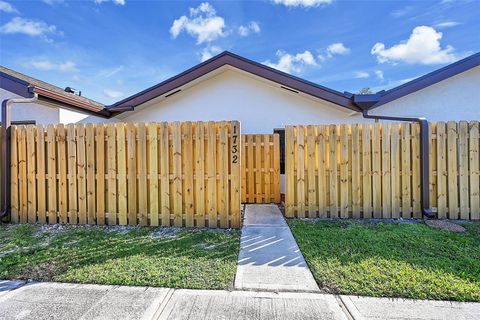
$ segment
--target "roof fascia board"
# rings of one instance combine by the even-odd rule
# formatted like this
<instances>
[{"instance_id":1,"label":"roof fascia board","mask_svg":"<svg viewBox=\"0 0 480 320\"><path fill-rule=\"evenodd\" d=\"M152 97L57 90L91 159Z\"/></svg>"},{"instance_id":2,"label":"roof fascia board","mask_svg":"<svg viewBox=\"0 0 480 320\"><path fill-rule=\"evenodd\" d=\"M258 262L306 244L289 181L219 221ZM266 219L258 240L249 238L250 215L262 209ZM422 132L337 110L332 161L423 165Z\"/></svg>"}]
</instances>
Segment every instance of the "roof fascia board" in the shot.
<instances>
[{"instance_id":1,"label":"roof fascia board","mask_svg":"<svg viewBox=\"0 0 480 320\"><path fill-rule=\"evenodd\" d=\"M55 107L66 109L84 114L96 116L104 118L110 118L112 114L110 111L104 109L96 111L90 110L71 104L67 102L61 102L60 104L58 100L51 97L39 94L38 103L46 105L46 106Z\"/></svg>"},{"instance_id":2,"label":"roof fascia board","mask_svg":"<svg viewBox=\"0 0 480 320\"><path fill-rule=\"evenodd\" d=\"M29 87L29 83L11 76L2 72L1 74L0 72L0 83L1 83L0 87L5 90L26 98L30 98L33 97L33 93L31 91Z\"/></svg>"}]
</instances>

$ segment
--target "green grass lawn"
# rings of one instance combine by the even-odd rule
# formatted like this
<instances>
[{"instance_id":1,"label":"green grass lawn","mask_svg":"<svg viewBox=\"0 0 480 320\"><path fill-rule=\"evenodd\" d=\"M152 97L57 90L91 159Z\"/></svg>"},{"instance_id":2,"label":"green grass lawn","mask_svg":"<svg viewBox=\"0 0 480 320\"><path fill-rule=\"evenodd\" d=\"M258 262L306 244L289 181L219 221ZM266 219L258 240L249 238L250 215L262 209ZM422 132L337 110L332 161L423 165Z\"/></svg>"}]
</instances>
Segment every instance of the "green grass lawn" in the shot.
<instances>
[{"instance_id":1,"label":"green grass lawn","mask_svg":"<svg viewBox=\"0 0 480 320\"><path fill-rule=\"evenodd\" d=\"M168 228L77 227L18 225L0 225L0 279L32 279L42 281L51 281L123 285L156 286L182 288L223 289L231 287L234 278L239 247L239 231L184 230Z\"/></svg>"},{"instance_id":2,"label":"green grass lawn","mask_svg":"<svg viewBox=\"0 0 480 320\"><path fill-rule=\"evenodd\" d=\"M466 225L467 232L462 234L433 229L424 224L408 224L341 221L312 221L291 220L289 223L301 250L322 290L333 293L358 295L465 301L480 301L480 224Z\"/></svg>"}]
</instances>

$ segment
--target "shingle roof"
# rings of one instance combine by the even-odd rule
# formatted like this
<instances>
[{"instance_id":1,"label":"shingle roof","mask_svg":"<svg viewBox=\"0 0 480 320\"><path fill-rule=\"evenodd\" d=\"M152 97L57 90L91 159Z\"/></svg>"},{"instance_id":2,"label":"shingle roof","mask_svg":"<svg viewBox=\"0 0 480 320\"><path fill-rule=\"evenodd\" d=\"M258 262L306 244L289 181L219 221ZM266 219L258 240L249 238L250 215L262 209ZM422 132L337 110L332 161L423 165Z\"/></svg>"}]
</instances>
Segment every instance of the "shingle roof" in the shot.
<instances>
[{"instance_id":1,"label":"shingle roof","mask_svg":"<svg viewBox=\"0 0 480 320\"><path fill-rule=\"evenodd\" d=\"M16 71L10 69L0 65L0 73L3 73L12 77L23 81L29 84L29 86L43 89L70 100L74 100L83 104L86 104L98 110L98 111L103 110L105 106L101 103L88 98L71 93L67 92L61 88L51 84L31 77Z\"/></svg>"}]
</instances>

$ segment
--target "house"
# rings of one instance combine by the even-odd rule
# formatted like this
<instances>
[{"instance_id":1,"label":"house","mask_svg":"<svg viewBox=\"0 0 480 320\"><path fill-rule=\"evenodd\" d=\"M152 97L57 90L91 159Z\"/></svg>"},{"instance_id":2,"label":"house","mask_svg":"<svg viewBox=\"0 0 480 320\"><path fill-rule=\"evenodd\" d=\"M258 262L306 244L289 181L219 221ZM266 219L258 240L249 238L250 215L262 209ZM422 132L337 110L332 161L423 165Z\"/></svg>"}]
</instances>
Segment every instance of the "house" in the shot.
<instances>
[{"instance_id":1,"label":"house","mask_svg":"<svg viewBox=\"0 0 480 320\"><path fill-rule=\"evenodd\" d=\"M52 94L63 99L63 108L89 114L82 122L117 122L126 121L141 122L152 121L241 120L243 133L271 133L273 129L282 128L290 124L360 123L372 121L361 116L366 104L358 103L359 96L348 92L340 92L285 73L229 52L224 52L156 85L108 106L74 94L52 85L0 66L0 100L15 97L28 96L34 91L39 92L39 103L17 105L11 117L15 121L32 121L43 124L59 122L59 107L48 103ZM423 117L430 121L468 120L480 118L480 52L438 70L389 90L360 97L369 100L368 107L370 114L409 117Z\"/></svg>"},{"instance_id":2,"label":"house","mask_svg":"<svg viewBox=\"0 0 480 320\"><path fill-rule=\"evenodd\" d=\"M34 124L52 124L59 123L60 119L60 109L65 109L76 112L98 116L105 116L104 105L100 103L75 94L68 89L62 89L53 85L28 76L2 66L0 66L0 99L2 102L11 99L34 98L34 101L15 104L11 113L11 119L13 123Z\"/></svg>"},{"instance_id":3,"label":"house","mask_svg":"<svg viewBox=\"0 0 480 320\"><path fill-rule=\"evenodd\" d=\"M274 128L282 128L289 124L311 124L356 123L372 121L361 116L365 105L357 103L356 95L346 92L340 92L305 80L277 70L229 52L224 52L216 56L152 87L124 99L106 108L112 115L107 119L91 116L81 122L124 121L142 122L149 121L222 120L234 119L242 121L242 133L271 133ZM431 121L467 120L480 118L480 52L438 70L394 88L361 98L371 100L368 107L371 115L384 115L408 117L423 117Z\"/></svg>"},{"instance_id":4,"label":"house","mask_svg":"<svg viewBox=\"0 0 480 320\"><path fill-rule=\"evenodd\" d=\"M1 114L2 123L1 128L1 139L0 144L1 154L5 156L1 162L0 178L1 182L1 188L0 200L1 198L0 219L9 212L9 202L11 190L10 181L11 144L8 141L8 131L11 124L50 124L59 122L59 110L63 109L90 114L95 114L95 117L111 115L104 110L106 106L94 101L67 91L42 81L38 80L1 66L0 67L0 100L2 101Z\"/></svg>"},{"instance_id":5,"label":"house","mask_svg":"<svg viewBox=\"0 0 480 320\"><path fill-rule=\"evenodd\" d=\"M5 68L0 69L2 76L2 94L6 91L25 97L37 92L42 105L20 105L15 108L14 119L25 120L35 120L39 123L58 123L57 110L41 111L44 105L51 105L52 95L60 100L65 108L90 114L83 122L126 122L240 120L243 133L272 133L276 128L281 132L286 125L309 124L363 123L375 121L366 118L367 114L376 116L423 117L430 121L471 120L480 120L480 52L421 77L389 90L366 95L361 95L337 91L277 70L229 52L224 52L156 85L108 106L79 96ZM21 84L21 91L27 91L27 95L12 89Z\"/></svg>"}]
</instances>

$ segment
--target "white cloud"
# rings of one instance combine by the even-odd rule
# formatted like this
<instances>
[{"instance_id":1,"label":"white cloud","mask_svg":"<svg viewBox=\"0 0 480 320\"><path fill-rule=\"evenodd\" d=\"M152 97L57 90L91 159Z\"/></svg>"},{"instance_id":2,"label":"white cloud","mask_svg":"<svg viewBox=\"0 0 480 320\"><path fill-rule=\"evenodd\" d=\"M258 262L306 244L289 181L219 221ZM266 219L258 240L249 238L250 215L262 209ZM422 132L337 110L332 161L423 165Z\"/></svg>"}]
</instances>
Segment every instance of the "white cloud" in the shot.
<instances>
[{"instance_id":1,"label":"white cloud","mask_svg":"<svg viewBox=\"0 0 480 320\"><path fill-rule=\"evenodd\" d=\"M38 36L45 36L45 38L47 34L53 34L57 33L57 29L55 25L49 25L43 21L26 19L19 17L15 17L9 22L0 27L0 33L7 34L11 34L22 33L33 37Z\"/></svg>"},{"instance_id":2,"label":"white cloud","mask_svg":"<svg viewBox=\"0 0 480 320\"><path fill-rule=\"evenodd\" d=\"M444 22L438 23L434 26L437 28L447 28L454 27L460 25L460 23L455 21L446 21Z\"/></svg>"},{"instance_id":3,"label":"white cloud","mask_svg":"<svg viewBox=\"0 0 480 320\"><path fill-rule=\"evenodd\" d=\"M201 44L205 42L210 42L220 37L224 36L225 20L221 17L216 15L216 11L209 3L205 2L200 4L197 8L190 8L189 16L184 15L174 21L170 29L170 33L174 39L177 38L180 33L184 31L197 39L197 44Z\"/></svg>"},{"instance_id":4,"label":"white cloud","mask_svg":"<svg viewBox=\"0 0 480 320\"><path fill-rule=\"evenodd\" d=\"M393 16L397 18L404 16L410 12L413 8L412 6L406 6L406 7L399 9L395 10L390 14Z\"/></svg>"},{"instance_id":5,"label":"white cloud","mask_svg":"<svg viewBox=\"0 0 480 320\"><path fill-rule=\"evenodd\" d=\"M33 59L29 61L23 63L24 67L31 68L44 71L50 71L69 72L73 72L78 70L75 63L71 61L67 61L62 63L59 63L53 62L47 59L39 58L41 59Z\"/></svg>"},{"instance_id":6,"label":"white cloud","mask_svg":"<svg viewBox=\"0 0 480 320\"><path fill-rule=\"evenodd\" d=\"M104 89L103 92L104 95L109 98L116 99L121 97L125 94L123 92L119 91L112 90L108 89Z\"/></svg>"},{"instance_id":7,"label":"white cloud","mask_svg":"<svg viewBox=\"0 0 480 320\"><path fill-rule=\"evenodd\" d=\"M41 0L45 3L51 6L53 6L59 4L64 3L64 0Z\"/></svg>"},{"instance_id":8,"label":"white cloud","mask_svg":"<svg viewBox=\"0 0 480 320\"><path fill-rule=\"evenodd\" d=\"M201 60L202 62L211 58L215 55L216 55L222 52L222 50L220 47L216 46L208 46L204 48L201 53Z\"/></svg>"},{"instance_id":9,"label":"white cloud","mask_svg":"<svg viewBox=\"0 0 480 320\"><path fill-rule=\"evenodd\" d=\"M113 69L108 69L104 70L99 73L99 76L105 78L109 78L122 71L123 69L124 71L124 66L122 65L119 66Z\"/></svg>"},{"instance_id":10,"label":"white cloud","mask_svg":"<svg viewBox=\"0 0 480 320\"><path fill-rule=\"evenodd\" d=\"M259 23L254 21L250 21L246 26L242 25L238 28L238 32L240 36L245 37L247 36L251 33L259 33L261 30Z\"/></svg>"},{"instance_id":11,"label":"white cloud","mask_svg":"<svg viewBox=\"0 0 480 320\"><path fill-rule=\"evenodd\" d=\"M378 80L383 81L384 81L384 74L382 70L375 70L374 72Z\"/></svg>"},{"instance_id":12,"label":"white cloud","mask_svg":"<svg viewBox=\"0 0 480 320\"><path fill-rule=\"evenodd\" d=\"M327 55L330 57L336 54L340 55L344 55L349 53L350 52L350 48L345 47L343 43L333 43L329 45L326 50L327 51Z\"/></svg>"},{"instance_id":13,"label":"white cloud","mask_svg":"<svg viewBox=\"0 0 480 320\"><path fill-rule=\"evenodd\" d=\"M305 7L316 7L322 5L326 5L330 4L334 1L332 0L274 0L272 1L276 4L282 4L288 7L300 7L298 6Z\"/></svg>"},{"instance_id":14,"label":"white cloud","mask_svg":"<svg viewBox=\"0 0 480 320\"><path fill-rule=\"evenodd\" d=\"M294 55L279 50L276 54L278 58L278 63L273 63L268 60L262 63L271 67L287 73L301 73L306 66L317 66L317 62L311 52L307 50L302 53L298 53Z\"/></svg>"},{"instance_id":15,"label":"white cloud","mask_svg":"<svg viewBox=\"0 0 480 320\"><path fill-rule=\"evenodd\" d=\"M113 3L117 5L123 5L121 6L125 5L126 1L124 0L112 0ZM111 1L109 0L94 0L95 4L100 4Z\"/></svg>"},{"instance_id":16,"label":"white cloud","mask_svg":"<svg viewBox=\"0 0 480 320\"><path fill-rule=\"evenodd\" d=\"M413 31L408 40L399 43L387 49L383 43L376 43L371 50L371 54L375 55L380 63L390 62L393 63L404 62L410 64L434 64L449 63L454 61L457 59L453 53L454 49L452 46L448 45L444 48L441 47L440 41L443 35L441 32L437 32L434 28L427 26L417 26Z\"/></svg>"},{"instance_id":17,"label":"white cloud","mask_svg":"<svg viewBox=\"0 0 480 320\"><path fill-rule=\"evenodd\" d=\"M357 78L369 78L370 76L371 75L367 72L363 71L357 71L354 73L354 77Z\"/></svg>"},{"instance_id":18,"label":"white cloud","mask_svg":"<svg viewBox=\"0 0 480 320\"><path fill-rule=\"evenodd\" d=\"M16 8L9 3L4 1L0 0L0 11L2 11L8 13L17 13L18 15L19 11Z\"/></svg>"}]
</instances>

